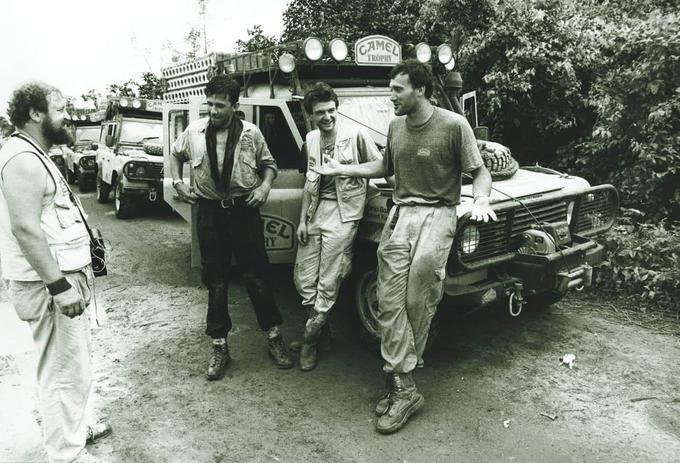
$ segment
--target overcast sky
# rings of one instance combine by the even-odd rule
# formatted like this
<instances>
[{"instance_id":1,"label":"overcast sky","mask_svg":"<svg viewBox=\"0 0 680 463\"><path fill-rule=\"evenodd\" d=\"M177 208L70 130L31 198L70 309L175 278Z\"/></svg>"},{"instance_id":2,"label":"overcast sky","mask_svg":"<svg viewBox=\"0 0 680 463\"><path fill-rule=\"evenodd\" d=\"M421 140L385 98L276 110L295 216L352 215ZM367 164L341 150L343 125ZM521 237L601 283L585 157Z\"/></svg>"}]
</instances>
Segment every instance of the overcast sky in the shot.
<instances>
[{"instance_id":1,"label":"overcast sky","mask_svg":"<svg viewBox=\"0 0 680 463\"><path fill-rule=\"evenodd\" d=\"M184 39L192 27L203 29L197 0L0 0L0 114L6 116L6 104L11 91L22 82L31 79L42 80L59 88L67 95L77 97L93 88L103 91L108 84L122 82L148 71L160 74L160 68L170 63L171 52L166 45L168 41L181 51L187 51ZM237 39L246 39L246 29L260 23L266 34L280 36L283 29L282 13L289 0L208 0L206 10L206 28L210 51L233 51Z\"/></svg>"}]
</instances>

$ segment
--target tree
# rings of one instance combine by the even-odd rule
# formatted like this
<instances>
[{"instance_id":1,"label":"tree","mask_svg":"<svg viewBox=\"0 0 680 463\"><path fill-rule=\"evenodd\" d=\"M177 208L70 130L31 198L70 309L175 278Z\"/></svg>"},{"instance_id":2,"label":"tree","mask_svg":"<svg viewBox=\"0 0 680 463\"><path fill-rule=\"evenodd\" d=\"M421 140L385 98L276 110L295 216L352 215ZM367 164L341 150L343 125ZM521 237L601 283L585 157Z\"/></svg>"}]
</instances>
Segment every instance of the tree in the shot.
<instances>
[{"instance_id":1,"label":"tree","mask_svg":"<svg viewBox=\"0 0 680 463\"><path fill-rule=\"evenodd\" d=\"M14 126L3 116L0 116L0 137L6 137L10 135L14 130Z\"/></svg>"},{"instance_id":2,"label":"tree","mask_svg":"<svg viewBox=\"0 0 680 463\"><path fill-rule=\"evenodd\" d=\"M157 99L161 99L165 90L162 81L154 74L150 72L146 72L142 74L143 84L138 84L139 92L139 96L143 98Z\"/></svg>"},{"instance_id":3,"label":"tree","mask_svg":"<svg viewBox=\"0 0 680 463\"><path fill-rule=\"evenodd\" d=\"M277 40L274 36L266 35L259 24L255 24L251 29L247 29L248 36L246 40L237 40L236 47L238 52L250 52L265 49L273 46L277 44Z\"/></svg>"}]
</instances>

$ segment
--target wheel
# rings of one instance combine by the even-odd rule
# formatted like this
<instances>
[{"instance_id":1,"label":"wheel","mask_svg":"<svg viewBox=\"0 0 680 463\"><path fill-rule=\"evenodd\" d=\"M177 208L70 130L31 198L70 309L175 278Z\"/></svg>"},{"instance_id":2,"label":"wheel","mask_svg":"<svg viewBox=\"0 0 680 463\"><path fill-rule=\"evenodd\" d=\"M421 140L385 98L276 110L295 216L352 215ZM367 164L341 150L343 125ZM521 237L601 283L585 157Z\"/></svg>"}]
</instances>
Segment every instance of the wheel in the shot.
<instances>
[{"instance_id":1,"label":"wheel","mask_svg":"<svg viewBox=\"0 0 680 463\"><path fill-rule=\"evenodd\" d=\"M104 203L108 202L111 189L110 185L106 184L101 178L97 176L96 181L96 191L97 201L100 203Z\"/></svg>"},{"instance_id":2,"label":"wheel","mask_svg":"<svg viewBox=\"0 0 680 463\"><path fill-rule=\"evenodd\" d=\"M116 185L114 192L114 202L115 214L118 219L125 219L130 218L133 214L134 205L133 200L130 196L123 194L123 184L119 181Z\"/></svg>"},{"instance_id":3,"label":"wheel","mask_svg":"<svg viewBox=\"0 0 680 463\"><path fill-rule=\"evenodd\" d=\"M370 350L376 352L380 352L380 326L377 319L378 313L377 280L377 267L370 269L361 271L356 274L353 283L355 324L357 328L357 333L362 344ZM427 350L431 347L439 332L439 317L436 313L431 322L425 349Z\"/></svg>"}]
</instances>

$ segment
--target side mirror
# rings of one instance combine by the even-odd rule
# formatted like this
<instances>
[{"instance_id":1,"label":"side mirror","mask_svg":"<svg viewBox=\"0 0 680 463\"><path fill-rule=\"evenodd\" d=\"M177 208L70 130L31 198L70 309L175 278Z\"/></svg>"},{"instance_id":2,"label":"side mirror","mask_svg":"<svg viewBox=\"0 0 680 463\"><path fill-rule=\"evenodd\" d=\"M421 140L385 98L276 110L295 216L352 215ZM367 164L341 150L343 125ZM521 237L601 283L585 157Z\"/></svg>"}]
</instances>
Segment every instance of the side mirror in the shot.
<instances>
[{"instance_id":1,"label":"side mirror","mask_svg":"<svg viewBox=\"0 0 680 463\"><path fill-rule=\"evenodd\" d=\"M114 140L112 135L106 135L105 139L105 143L107 147L113 147L114 145Z\"/></svg>"},{"instance_id":2,"label":"side mirror","mask_svg":"<svg viewBox=\"0 0 680 463\"><path fill-rule=\"evenodd\" d=\"M99 143L92 143L91 145L91 149L94 150L98 150L99 145L97 144Z\"/></svg>"}]
</instances>

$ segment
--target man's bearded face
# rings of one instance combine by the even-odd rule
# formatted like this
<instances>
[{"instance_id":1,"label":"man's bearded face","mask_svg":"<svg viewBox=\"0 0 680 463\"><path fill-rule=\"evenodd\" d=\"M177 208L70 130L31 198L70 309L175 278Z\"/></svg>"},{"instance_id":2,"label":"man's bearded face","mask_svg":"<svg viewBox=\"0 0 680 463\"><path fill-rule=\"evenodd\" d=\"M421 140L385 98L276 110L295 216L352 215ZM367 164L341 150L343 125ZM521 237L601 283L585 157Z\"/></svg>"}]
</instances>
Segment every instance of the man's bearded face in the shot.
<instances>
[{"instance_id":1,"label":"man's bearded face","mask_svg":"<svg viewBox=\"0 0 680 463\"><path fill-rule=\"evenodd\" d=\"M42 119L41 128L43 135L50 143L55 145L64 144L71 144L73 141L73 135L68 129L65 123L65 119L67 114L65 108L66 102L62 95L56 92L52 92L48 97L48 110L45 118Z\"/></svg>"}]
</instances>

